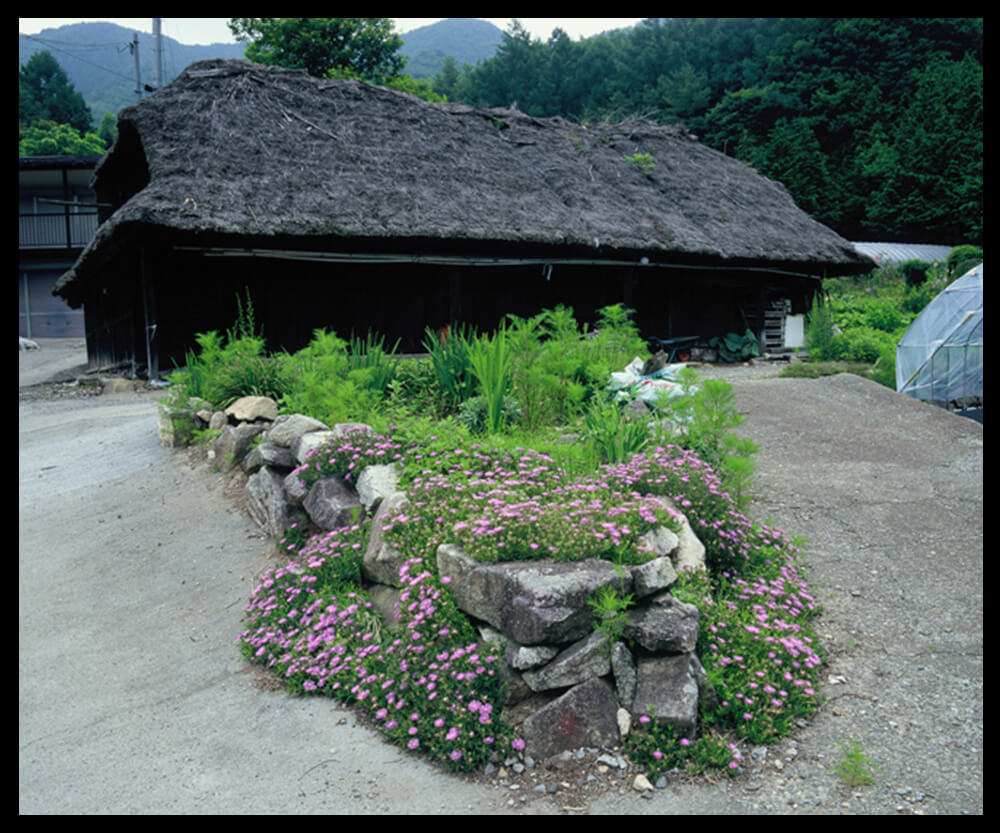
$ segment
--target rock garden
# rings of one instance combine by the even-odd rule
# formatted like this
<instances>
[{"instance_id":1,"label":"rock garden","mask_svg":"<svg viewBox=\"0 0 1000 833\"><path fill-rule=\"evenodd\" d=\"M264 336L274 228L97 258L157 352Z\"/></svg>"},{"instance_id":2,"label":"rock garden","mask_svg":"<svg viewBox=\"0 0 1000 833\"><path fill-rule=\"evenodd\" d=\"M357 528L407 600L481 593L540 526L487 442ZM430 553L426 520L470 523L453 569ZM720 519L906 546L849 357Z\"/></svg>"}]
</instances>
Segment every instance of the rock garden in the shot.
<instances>
[{"instance_id":1,"label":"rock garden","mask_svg":"<svg viewBox=\"0 0 1000 833\"><path fill-rule=\"evenodd\" d=\"M468 443L396 426L381 431L363 423L326 423L302 413L286 413L268 396L239 397L222 411L197 398L163 407L161 442L174 446L208 434L207 452L218 468L245 476L245 506L262 530L278 542L285 558L264 576L248 604L241 648L247 659L272 671L295 693L328 695L359 710L393 743L460 771L487 771L594 749L615 766L661 778L669 773L717 771L738 775L747 747L779 741L818 706L815 678L822 658L809 624L816 611L798 568L798 548L783 532L750 521L716 472L694 452L675 444L649 445L589 472L575 470L550 454L484 441Z\"/></svg>"}]
</instances>

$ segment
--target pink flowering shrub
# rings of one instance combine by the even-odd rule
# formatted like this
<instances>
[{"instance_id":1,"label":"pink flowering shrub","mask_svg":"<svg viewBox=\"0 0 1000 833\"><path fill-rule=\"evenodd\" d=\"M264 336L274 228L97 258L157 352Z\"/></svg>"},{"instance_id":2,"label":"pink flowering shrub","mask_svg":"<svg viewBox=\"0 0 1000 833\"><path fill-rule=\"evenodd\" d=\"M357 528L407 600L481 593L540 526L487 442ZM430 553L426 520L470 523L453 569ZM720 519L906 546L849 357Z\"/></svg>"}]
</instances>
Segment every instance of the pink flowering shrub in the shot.
<instances>
[{"instance_id":1,"label":"pink flowering shrub","mask_svg":"<svg viewBox=\"0 0 1000 833\"><path fill-rule=\"evenodd\" d=\"M469 623L456 609L440 583L414 558L400 571L404 584L397 612L400 630L387 631L365 592L353 580L354 570L343 565L357 559L364 530L351 526L313 539L299 552L299 559L266 572L247 606L247 627L239 640L246 659L274 670L295 693L325 694L360 708L390 740L461 771L480 767L495 749L503 755L514 739L498 713L504 694L495 653L474 641Z\"/></svg>"},{"instance_id":2,"label":"pink flowering shrub","mask_svg":"<svg viewBox=\"0 0 1000 833\"><path fill-rule=\"evenodd\" d=\"M458 543L476 560L607 558L618 563L639 563L652 557L639 540L643 533L661 523L678 530L678 519L656 497L667 496L686 515L706 547L707 570L685 570L670 592L700 608L700 632L697 650L717 696L714 705L702 709L699 737L677 738L669 727L647 717L628 738L628 754L654 772L674 768L739 770L739 742L770 743L789 733L796 719L816 710L821 652L809 623L818 611L802 575L798 546L782 532L750 520L726 491L715 471L695 454L677 446L657 448L583 477L571 478L547 455L524 449L500 451L479 445L424 444L404 437L357 430L315 451L298 472L306 483L331 473L352 479L370 463L397 462L402 469L409 503L384 526L385 537L410 559L401 572L403 587L394 628L375 614L361 580L361 558L368 530L355 526L309 538L293 529L284 542L292 561L266 573L247 606L247 627L239 640L245 656L282 676L292 692L325 694L358 707L393 742L459 770L474 770L492 755L517 753L524 746L502 719L503 688L494 651L480 643L470 622L454 604L445 579L436 574L436 549L441 543Z\"/></svg>"},{"instance_id":3,"label":"pink flowering shrub","mask_svg":"<svg viewBox=\"0 0 1000 833\"><path fill-rule=\"evenodd\" d=\"M641 715L638 722L638 728L630 734L626 745L629 756L634 763L655 775L675 769L691 773L722 770L733 776L741 773L742 754L737 745L716 732L703 732L696 738L681 737L669 723L657 720L647 715Z\"/></svg>"},{"instance_id":4,"label":"pink flowering shrub","mask_svg":"<svg viewBox=\"0 0 1000 833\"><path fill-rule=\"evenodd\" d=\"M713 686L718 702L699 716L701 725L752 743L773 743L790 733L796 719L814 713L820 702L818 677L823 655L810 622L820 611L802 575L800 546L779 530L751 521L724 490L712 469L688 450L672 446L633 457L629 462L613 467L613 476L640 492L666 495L686 514L706 548L706 569L684 571L670 593L699 607L700 631L697 652ZM628 745L655 770L672 768L682 759L695 770L706 761L725 757L709 733L683 746L671 745L668 731L648 732L641 726ZM724 764L733 773L740 768L734 759Z\"/></svg>"},{"instance_id":5,"label":"pink flowering shrub","mask_svg":"<svg viewBox=\"0 0 1000 833\"><path fill-rule=\"evenodd\" d=\"M498 470L488 471L460 468L445 474L432 473L415 479L408 490L410 505L386 527L386 533L397 547L411 547L424 540L432 551L443 542L457 543L475 560L492 562L548 558L562 561L599 557L621 563L640 563L652 557L639 539L642 534L661 524L678 530L678 518L654 498L622 491L600 477L582 478L567 486L538 476L536 467L528 477L517 467L505 471L501 465Z\"/></svg>"},{"instance_id":6,"label":"pink flowering shrub","mask_svg":"<svg viewBox=\"0 0 1000 833\"><path fill-rule=\"evenodd\" d=\"M381 435L362 426L345 432L342 437L330 441L309 453L304 463L293 471L305 485L310 486L322 477L333 475L341 475L350 482L354 481L364 468L370 465L385 464L404 461L414 450L411 443Z\"/></svg>"}]
</instances>

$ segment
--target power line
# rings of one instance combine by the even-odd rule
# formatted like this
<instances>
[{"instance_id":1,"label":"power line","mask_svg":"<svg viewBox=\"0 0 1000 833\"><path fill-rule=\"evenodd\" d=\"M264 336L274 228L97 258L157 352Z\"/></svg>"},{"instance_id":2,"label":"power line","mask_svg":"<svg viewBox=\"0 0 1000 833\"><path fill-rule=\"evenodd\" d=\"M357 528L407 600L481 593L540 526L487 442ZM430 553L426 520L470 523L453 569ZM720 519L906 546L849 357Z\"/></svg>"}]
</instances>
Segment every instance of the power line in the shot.
<instances>
[{"instance_id":1,"label":"power line","mask_svg":"<svg viewBox=\"0 0 1000 833\"><path fill-rule=\"evenodd\" d=\"M131 77L117 72L103 65L89 61L70 51L62 49L51 49L53 51L75 59L89 66L99 69L119 78L132 81ZM105 44L81 44L89 51L95 51L99 49L115 48L120 53L130 48L130 43L119 41ZM32 36L24 36L47 47L51 44L65 44L76 47L75 43L37 38Z\"/></svg>"},{"instance_id":2,"label":"power line","mask_svg":"<svg viewBox=\"0 0 1000 833\"><path fill-rule=\"evenodd\" d=\"M94 49L101 48L112 47L120 45L121 41L101 43L88 43L76 41L67 41L37 37L32 35L22 35L20 36L43 44L61 44L66 46L90 48Z\"/></svg>"}]
</instances>

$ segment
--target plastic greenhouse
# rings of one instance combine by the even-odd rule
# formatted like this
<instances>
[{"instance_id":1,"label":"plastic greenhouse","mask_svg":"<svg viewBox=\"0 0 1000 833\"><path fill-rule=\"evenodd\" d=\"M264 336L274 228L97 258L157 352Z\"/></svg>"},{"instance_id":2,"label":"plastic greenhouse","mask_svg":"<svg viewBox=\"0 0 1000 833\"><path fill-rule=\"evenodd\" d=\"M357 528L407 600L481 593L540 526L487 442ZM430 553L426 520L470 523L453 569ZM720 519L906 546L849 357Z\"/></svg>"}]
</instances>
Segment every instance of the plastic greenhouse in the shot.
<instances>
[{"instance_id":1,"label":"plastic greenhouse","mask_svg":"<svg viewBox=\"0 0 1000 833\"><path fill-rule=\"evenodd\" d=\"M959 408L981 407L983 391L983 265L980 264L947 287L928 305L912 323L897 347L896 374L898 392L945 407L955 403Z\"/></svg>"}]
</instances>

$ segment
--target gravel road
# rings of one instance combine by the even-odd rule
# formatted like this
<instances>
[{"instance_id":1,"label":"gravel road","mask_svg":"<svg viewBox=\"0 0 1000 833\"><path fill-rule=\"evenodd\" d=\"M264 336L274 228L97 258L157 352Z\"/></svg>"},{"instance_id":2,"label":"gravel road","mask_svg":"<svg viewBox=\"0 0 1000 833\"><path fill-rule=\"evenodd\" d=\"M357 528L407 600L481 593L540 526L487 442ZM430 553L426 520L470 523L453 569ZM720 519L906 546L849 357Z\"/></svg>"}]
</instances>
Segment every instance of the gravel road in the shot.
<instances>
[{"instance_id":1,"label":"gravel road","mask_svg":"<svg viewBox=\"0 0 1000 833\"><path fill-rule=\"evenodd\" d=\"M280 813L401 814L974 814L983 813L982 425L917 403L853 376L784 381L758 368L732 378L746 433L760 445L753 514L805 538L811 584L826 608L819 626L829 652L822 711L788 742L765 750L748 750L745 775L716 784L675 782L645 795L630 790L630 778L605 774L591 756L558 773L530 772L504 782L497 775L469 780L446 774L386 744L344 709L324 699L296 699L274 690L240 660L234 643L254 576L268 565L266 542L226 490L226 480L184 454L157 445L155 393L69 396L65 386L23 388L19 403L19 811L24 814ZM847 789L830 770L850 737L879 765L873 785ZM556 778L556 793L540 794L531 787Z\"/></svg>"}]
</instances>

